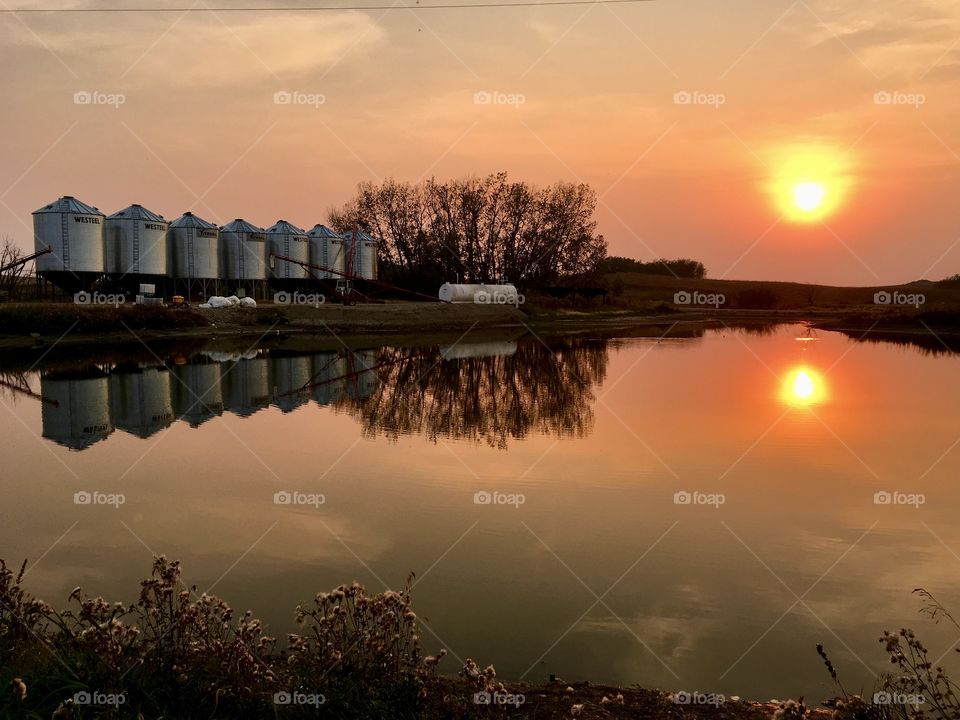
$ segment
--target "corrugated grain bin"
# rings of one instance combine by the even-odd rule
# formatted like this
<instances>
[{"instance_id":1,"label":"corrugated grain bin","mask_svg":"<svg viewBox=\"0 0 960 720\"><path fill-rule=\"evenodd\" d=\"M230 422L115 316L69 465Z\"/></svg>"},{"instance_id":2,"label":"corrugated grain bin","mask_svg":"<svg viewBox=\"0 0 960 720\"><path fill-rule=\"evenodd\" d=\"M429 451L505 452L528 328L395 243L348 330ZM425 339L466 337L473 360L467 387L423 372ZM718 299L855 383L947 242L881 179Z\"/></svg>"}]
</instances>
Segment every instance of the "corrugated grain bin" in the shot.
<instances>
[{"instance_id":1,"label":"corrugated grain bin","mask_svg":"<svg viewBox=\"0 0 960 720\"><path fill-rule=\"evenodd\" d=\"M270 370L267 358L258 356L250 358L243 358L227 365L222 374L222 381L224 404L225 409L242 417L247 417L268 406L270 402Z\"/></svg>"},{"instance_id":2,"label":"corrugated grain bin","mask_svg":"<svg viewBox=\"0 0 960 720\"><path fill-rule=\"evenodd\" d=\"M168 273L168 256L167 241L168 223L163 217L154 213L138 204L134 204L109 216L105 222L106 272L119 275L139 275L162 276Z\"/></svg>"},{"instance_id":3,"label":"corrugated grain bin","mask_svg":"<svg viewBox=\"0 0 960 720\"><path fill-rule=\"evenodd\" d=\"M377 279L377 240L363 231L347 231L343 236L344 242L345 272L364 279Z\"/></svg>"},{"instance_id":4,"label":"corrugated grain bin","mask_svg":"<svg viewBox=\"0 0 960 720\"><path fill-rule=\"evenodd\" d=\"M266 236L264 230L242 219L237 219L220 229L221 277L230 280L261 280L267 278L267 259Z\"/></svg>"},{"instance_id":5,"label":"corrugated grain bin","mask_svg":"<svg viewBox=\"0 0 960 720\"><path fill-rule=\"evenodd\" d=\"M337 403L343 396L345 391L344 378L347 373L345 357L338 352L324 352L313 355L312 360L313 381L312 379L312 396L314 401L323 406Z\"/></svg>"},{"instance_id":6,"label":"corrugated grain bin","mask_svg":"<svg viewBox=\"0 0 960 720\"><path fill-rule=\"evenodd\" d=\"M303 230L284 220L281 220L266 230L268 254L279 255L310 264L310 240ZM312 276L306 268L291 262L275 259L270 274L270 278L282 280L301 280Z\"/></svg>"},{"instance_id":7,"label":"corrugated grain bin","mask_svg":"<svg viewBox=\"0 0 960 720\"><path fill-rule=\"evenodd\" d=\"M273 390L273 403L285 413L290 412L307 402L311 396L312 361L310 355L288 356L281 356L271 355L270 360L271 375Z\"/></svg>"},{"instance_id":8,"label":"corrugated grain bin","mask_svg":"<svg viewBox=\"0 0 960 720\"><path fill-rule=\"evenodd\" d=\"M173 407L178 419L183 420L193 427L198 426L223 412L223 402L221 382L221 369L219 363L198 361L187 364L174 366L171 385L173 390Z\"/></svg>"},{"instance_id":9,"label":"corrugated grain bin","mask_svg":"<svg viewBox=\"0 0 960 720\"><path fill-rule=\"evenodd\" d=\"M50 247L52 251L35 259L37 273L48 274L60 273L67 274L101 274L105 271L104 226L105 215L97 209L70 196L65 196L33 212L35 247L37 252Z\"/></svg>"},{"instance_id":10,"label":"corrugated grain bin","mask_svg":"<svg viewBox=\"0 0 960 720\"><path fill-rule=\"evenodd\" d=\"M175 278L188 279L215 279L219 277L219 231L216 225L190 213L186 212L180 217L170 223L168 230L168 247L170 266L170 275Z\"/></svg>"},{"instance_id":11,"label":"corrugated grain bin","mask_svg":"<svg viewBox=\"0 0 960 720\"><path fill-rule=\"evenodd\" d=\"M108 376L94 368L80 373L41 375L40 391L45 400L42 406L42 436L73 450L82 450L110 435L114 429L111 418Z\"/></svg>"},{"instance_id":12,"label":"corrugated grain bin","mask_svg":"<svg viewBox=\"0 0 960 720\"><path fill-rule=\"evenodd\" d=\"M146 438L167 427L174 421L170 372L165 366L151 367L141 367L133 366L114 370L109 376L111 415L116 428L142 438Z\"/></svg>"},{"instance_id":13,"label":"corrugated grain bin","mask_svg":"<svg viewBox=\"0 0 960 720\"><path fill-rule=\"evenodd\" d=\"M310 242L310 260L312 264L328 268L336 272L314 271L317 276L324 279L339 278L344 271L344 244L343 237L331 229L321 224L317 224L308 234Z\"/></svg>"}]
</instances>

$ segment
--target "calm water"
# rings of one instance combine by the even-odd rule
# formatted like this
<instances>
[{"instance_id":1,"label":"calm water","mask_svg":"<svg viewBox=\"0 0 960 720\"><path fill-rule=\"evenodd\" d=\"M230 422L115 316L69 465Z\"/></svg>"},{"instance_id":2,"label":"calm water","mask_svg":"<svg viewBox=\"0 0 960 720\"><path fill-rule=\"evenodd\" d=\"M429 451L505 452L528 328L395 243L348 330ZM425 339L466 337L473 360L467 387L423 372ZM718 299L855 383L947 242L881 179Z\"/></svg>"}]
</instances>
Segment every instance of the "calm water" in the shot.
<instances>
[{"instance_id":1,"label":"calm water","mask_svg":"<svg viewBox=\"0 0 960 720\"><path fill-rule=\"evenodd\" d=\"M935 658L958 639L919 618L911 589L922 585L960 612L960 533L958 509L960 357L784 326L764 334L727 330L682 338L577 339L545 344L534 338L413 349L389 347L299 355L268 352L192 354L185 349L141 362L106 360L6 368L1 415L3 501L0 505L0 555L10 563L31 559L28 588L58 606L76 585L113 599L132 599L156 552L182 560L186 581L261 615L279 637L293 628L292 608L318 591L356 578L373 590L402 586L410 570L418 573L413 602L427 622L427 646L449 648L448 672L464 657L495 664L502 677L583 679L768 698L800 694L819 699L832 692L813 645L825 643L849 688L871 688L874 674L889 669L876 637L907 623L922 629ZM876 504L875 492L921 493L923 504ZM76 504L75 493L123 494L122 505ZM276 493L324 496L318 505L276 503Z\"/></svg>"}]
</instances>

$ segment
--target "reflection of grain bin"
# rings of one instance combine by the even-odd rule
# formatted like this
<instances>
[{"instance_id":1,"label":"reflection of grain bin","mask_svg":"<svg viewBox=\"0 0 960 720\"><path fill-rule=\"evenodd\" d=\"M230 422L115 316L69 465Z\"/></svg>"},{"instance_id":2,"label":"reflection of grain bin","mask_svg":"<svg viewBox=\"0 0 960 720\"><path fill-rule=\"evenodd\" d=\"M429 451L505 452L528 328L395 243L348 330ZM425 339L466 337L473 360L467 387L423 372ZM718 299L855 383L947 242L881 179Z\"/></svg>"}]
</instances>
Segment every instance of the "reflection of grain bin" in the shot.
<instances>
[{"instance_id":1,"label":"reflection of grain bin","mask_svg":"<svg viewBox=\"0 0 960 720\"><path fill-rule=\"evenodd\" d=\"M284 220L278 222L266 230L268 254L279 255L310 264L310 243L309 239L303 230ZM310 277L306 268L284 260L274 259L270 276L274 279L289 280L298 280Z\"/></svg>"},{"instance_id":2,"label":"reflection of grain bin","mask_svg":"<svg viewBox=\"0 0 960 720\"><path fill-rule=\"evenodd\" d=\"M168 247L170 267L170 275L175 278L190 279L215 279L219 277L219 231L216 225L188 212L170 223L168 230Z\"/></svg>"},{"instance_id":3,"label":"reflection of grain bin","mask_svg":"<svg viewBox=\"0 0 960 720\"><path fill-rule=\"evenodd\" d=\"M344 273L344 265L343 238L337 233L324 225L318 224L308 234L310 241L310 263L331 269L336 272L314 271L317 277L327 279L340 277L339 273Z\"/></svg>"},{"instance_id":4,"label":"reflection of grain bin","mask_svg":"<svg viewBox=\"0 0 960 720\"><path fill-rule=\"evenodd\" d=\"M242 417L247 417L270 404L270 372L268 360L262 356L250 359L241 359L224 365L222 375L223 400L225 409Z\"/></svg>"},{"instance_id":5,"label":"reflection of grain bin","mask_svg":"<svg viewBox=\"0 0 960 720\"><path fill-rule=\"evenodd\" d=\"M221 382L221 369L219 364L212 362L197 362L189 364L174 366L172 381L174 410L177 417L195 427L222 413L223 405Z\"/></svg>"},{"instance_id":6,"label":"reflection of grain bin","mask_svg":"<svg viewBox=\"0 0 960 720\"><path fill-rule=\"evenodd\" d=\"M379 385L379 377L375 368L377 360L375 351L371 350L349 351L346 356L347 377L344 382L346 393L350 398L362 400L368 398L373 395Z\"/></svg>"},{"instance_id":7,"label":"reflection of grain bin","mask_svg":"<svg viewBox=\"0 0 960 720\"><path fill-rule=\"evenodd\" d=\"M41 375L41 395L47 400L42 407L42 436L73 450L82 450L110 435L113 431L110 412L109 383L107 377L96 368L89 371L77 374Z\"/></svg>"},{"instance_id":8,"label":"reflection of grain bin","mask_svg":"<svg viewBox=\"0 0 960 720\"><path fill-rule=\"evenodd\" d=\"M167 233L168 225L164 218L136 204L108 216L105 223L106 272L117 275L134 275L165 276L168 271Z\"/></svg>"},{"instance_id":9,"label":"reflection of grain bin","mask_svg":"<svg viewBox=\"0 0 960 720\"><path fill-rule=\"evenodd\" d=\"M311 391L309 385L311 381L312 369L311 357L307 355L297 356L272 356L270 358L271 379L273 390L273 403L285 413L293 410L307 402L310 397Z\"/></svg>"},{"instance_id":10,"label":"reflection of grain bin","mask_svg":"<svg viewBox=\"0 0 960 720\"><path fill-rule=\"evenodd\" d=\"M514 355L517 350L517 343L513 341L501 341L499 342L459 343L449 346L440 347L439 351L444 360L454 360L485 357L508 356Z\"/></svg>"},{"instance_id":11,"label":"reflection of grain bin","mask_svg":"<svg viewBox=\"0 0 960 720\"><path fill-rule=\"evenodd\" d=\"M37 252L50 247L51 252L36 258L35 265L37 273L64 289L70 291L86 289L105 271L104 224L105 216L97 209L69 196L65 196L33 212L35 247Z\"/></svg>"},{"instance_id":12,"label":"reflection of grain bin","mask_svg":"<svg viewBox=\"0 0 960 720\"><path fill-rule=\"evenodd\" d=\"M314 401L321 405L328 405L338 402L344 395L344 376L346 372L346 361L341 354L333 352L318 353L312 357L312 370L313 374L312 385L312 396Z\"/></svg>"},{"instance_id":13,"label":"reflection of grain bin","mask_svg":"<svg viewBox=\"0 0 960 720\"><path fill-rule=\"evenodd\" d=\"M364 279L377 279L377 241L368 234L362 231L348 231L343 234L344 245L345 272Z\"/></svg>"},{"instance_id":14,"label":"reflection of grain bin","mask_svg":"<svg viewBox=\"0 0 960 720\"><path fill-rule=\"evenodd\" d=\"M110 402L113 421L116 428L142 438L146 438L171 424L174 419L170 372L165 366L139 368L134 366L127 368L119 368L110 374Z\"/></svg>"},{"instance_id":15,"label":"reflection of grain bin","mask_svg":"<svg viewBox=\"0 0 960 720\"><path fill-rule=\"evenodd\" d=\"M220 229L221 278L232 280L261 280L267 278L266 237L264 230L242 219L237 219Z\"/></svg>"}]
</instances>

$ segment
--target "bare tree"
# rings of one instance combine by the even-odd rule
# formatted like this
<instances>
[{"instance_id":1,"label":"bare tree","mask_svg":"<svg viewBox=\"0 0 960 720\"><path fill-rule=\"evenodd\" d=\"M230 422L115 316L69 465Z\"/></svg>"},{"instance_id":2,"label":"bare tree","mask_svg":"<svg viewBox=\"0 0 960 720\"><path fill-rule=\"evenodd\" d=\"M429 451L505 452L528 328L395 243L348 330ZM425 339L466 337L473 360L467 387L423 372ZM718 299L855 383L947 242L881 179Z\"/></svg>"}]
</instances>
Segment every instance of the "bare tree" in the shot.
<instances>
[{"instance_id":1,"label":"bare tree","mask_svg":"<svg viewBox=\"0 0 960 720\"><path fill-rule=\"evenodd\" d=\"M427 284L459 277L465 281L485 282L503 279L528 283L550 282L561 276L585 273L595 270L606 255L606 241L595 230L596 193L587 185L560 182L540 189L526 183L509 181L506 172L487 176L445 181L431 178L416 185L389 179L379 184L361 183L353 200L330 214L331 225L340 232L356 226L380 239L379 264L387 273L406 282Z\"/></svg>"},{"instance_id":2,"label":"bare tree","mask_svg":"<svg viewBox=\"0 0 960 720\"><path fill-rule=\"evenodd\" d=\"M0 268L8 268L0 274L0 297L12 298L16 296L22 278L29 277L32 273L27 268L32 264L19 262L27 255L22 248L15 244L12 237L5 235L0 242Z\"/></svg>"}]
</instances>

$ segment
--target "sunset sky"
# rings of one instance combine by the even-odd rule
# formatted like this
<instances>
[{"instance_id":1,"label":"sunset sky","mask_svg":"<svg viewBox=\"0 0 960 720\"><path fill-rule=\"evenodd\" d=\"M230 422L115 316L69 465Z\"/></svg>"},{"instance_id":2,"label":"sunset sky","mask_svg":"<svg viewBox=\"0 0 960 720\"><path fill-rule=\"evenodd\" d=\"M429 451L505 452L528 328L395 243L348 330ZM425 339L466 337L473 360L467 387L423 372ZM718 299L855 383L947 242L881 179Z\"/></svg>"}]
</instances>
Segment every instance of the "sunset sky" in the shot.
<instances>
[{"instance_id":1,"label":"sunset sky","mask_svg":"<svg viewBox=\"0 0 960 720\"><path fill-rule=\"evenodd\" d=\"M946 0L877 0L868 4L837 0L674 0L562 7L294 12L209 12L203 8L228 6L211 0L94 0L0 0L0 9L67 7L191 7L192 13L0 13L0 62L4 94L0 109L0 232L32 248L31 212L62 194L74 195L109 214L136 201L171 219L188 209L221 224L240 216L265 227L282 217L304 227L326 221L329 209L349 199L358 181L480 175L501 170L537 184L579 179L592 185L601 197L598 219L612 254L642 258L687 256L704 261L711 276L868 285L940 278L960 271L960 4Z\"/></svg>"}]
</instances>

